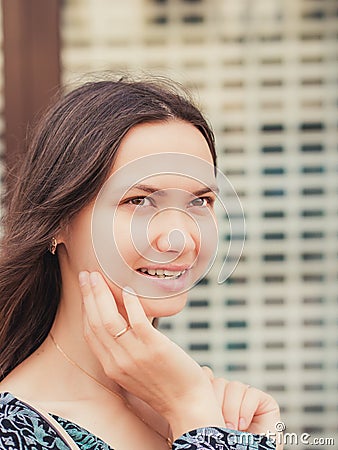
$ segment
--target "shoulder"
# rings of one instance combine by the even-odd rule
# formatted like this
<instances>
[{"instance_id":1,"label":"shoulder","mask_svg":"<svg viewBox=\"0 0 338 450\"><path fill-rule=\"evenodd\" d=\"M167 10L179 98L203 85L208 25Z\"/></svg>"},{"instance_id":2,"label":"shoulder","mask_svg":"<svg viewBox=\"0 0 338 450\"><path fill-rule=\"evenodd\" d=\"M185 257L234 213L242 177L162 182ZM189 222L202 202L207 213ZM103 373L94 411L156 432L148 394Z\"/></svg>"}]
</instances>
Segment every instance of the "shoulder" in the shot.
<instances>
[{"instance_id":1,"label":"shoulder","mask_svg":"<svg viewBox=\"0 0 338 450\"><path fill-rule=\"evenodd\" d=\"M9 393L0 393L0 450L23 449L35 448L37 450L44 450L48 449L53 450L68 450L68 447L58 435L50 424L33 409Z\"/></svg>"},{"instance_id":2,"label":"shoulder","mask_svg":"<svg viewBox=\"0 0 338 450\"><path fill-rule=\"evenodd\" d=\"M189 450L195 450L203 448L207 448L213 450L223 449L224 450L249 450L254 448L257 450L275 450L275 444L264 436L223 428L213 427L207 427L205 428L199 428L186 433L176 440L173 444L173 450L178 450L182 449Z\"/></svg>"}]
</instances>

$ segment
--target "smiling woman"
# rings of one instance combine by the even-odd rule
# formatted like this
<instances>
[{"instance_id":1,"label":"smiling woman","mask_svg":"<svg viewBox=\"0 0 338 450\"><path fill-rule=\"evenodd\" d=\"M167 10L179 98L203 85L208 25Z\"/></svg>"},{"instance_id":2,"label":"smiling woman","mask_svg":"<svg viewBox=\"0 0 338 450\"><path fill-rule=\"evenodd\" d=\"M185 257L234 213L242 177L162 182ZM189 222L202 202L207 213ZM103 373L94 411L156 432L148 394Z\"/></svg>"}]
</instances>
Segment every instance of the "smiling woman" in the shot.
<instances>
[{"instance_id":1,"label":"smiling woman","mask_svg":"<svg viewBox=\"0 0 338 450\"><path fill-rule=\"evenodd\" d=\"M216 159L213 134L199 110L194 106L186 94L168 82L121 80L89 83L60 98L46 113L34 133L6 214L0 266L0 360L2 379L0 386L0 449L25 448L47 449L65 448L129 450L134 448L152 450L168 448L179 449L243 449L255 444L258 449L276 448L274 444L261 434L268 432L279 419L278 405L270 396L243 383L214 378L210 370L201 367L181 349L152 326L152 319L175 314L184 307L188 291L211 266L217 247L217 228L213 207L217 197L215 173Z\"/></svg>"}]
</instances>

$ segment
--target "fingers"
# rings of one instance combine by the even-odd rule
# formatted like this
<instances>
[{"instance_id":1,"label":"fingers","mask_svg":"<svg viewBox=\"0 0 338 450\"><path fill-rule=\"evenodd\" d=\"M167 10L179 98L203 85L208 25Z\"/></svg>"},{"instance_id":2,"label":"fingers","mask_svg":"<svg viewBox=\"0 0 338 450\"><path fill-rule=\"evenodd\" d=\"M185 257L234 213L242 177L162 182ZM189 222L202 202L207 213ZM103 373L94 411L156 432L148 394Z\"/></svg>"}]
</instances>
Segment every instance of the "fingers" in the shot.
<instances>
[{"instance_id":1,"label":"fingers","mask_svg":"<svg viewBox=\"0 0 338 450\"><path fill-rule=\"evenodd\" d=\"M111 356L109 351L108 353L105 347L97 337L90 327L87 316L88 315L84 314L83 319L84 323L84 327L86 340L90 346L93 352L96 356L104 369L106 374L112 376L116 371L116 367L115 360Z\"/></svg>"},{"instance_id":2,"label":"fingers","mask_svg":"<svg viewBox=\"0 0 338 450\"><path fill-rule=\"evenodd\" d=\"M83 300L83 313L84 335L87 342L103 367L106 374L114 380L121 372L121 366L126 365L126 361L130 361L129 348L137 349L138 343L130 327L129 323L119 312L113 295L101 274L97 272L92 273L84 272L79 273L79 282ZM126 346L120 345L126 341Z\"/></svg>"},{"instance_id":3,"label":"fingers","mask_svg":"<svg viewBox=\"0 0 338 450\"><path fill-rule=\"evenodd\" d=\"M112 350L115 344L112 339L117 343L122 344L127 336L137 336L140 340L150 334L153 328L145 314L142 306L137 296L131 288L125 288L122 295L127 316L125 319L121 314L118 309L113 295L101 274L97 272L81 272L79 275L79 281L84 303L84 308L87 316L86 323L89 328L93 333L108 349Z\"/></svg>"},{"instance_id":4,"label":"fingers","mask_svg":"<svg viewBox=\"0 0 338 450\"><path fill-rule=\"evenodd\" d=\"M137 296L133 290L129 287L125 287L122 292L124 303L125 308L128 316L128 320L131 327L136 334L141 337L144 336L145 332L149 333L153 330L155 330L151 325Z\"/></svg>"},{"instance_id":5,"label":"fingers","mask_svg":"<svg viewBox=\"0 0 338 450\"><path fill-rule=\"evenodd\" d=\"M207 366L203 366L201 367L203 371L211 382L214 380L214 375L212 370Z\"/></svg>"},{"instance_id":6,"label":"fingers","mask_svg":"<svg viewBox=\"0 0 338 450\"><path fill-rule=\"evenodd\" d=\"M276 409L274 405L273 400L269 395L253 387L249 386L237 381L228 382L223 379L213 379L214 390L219 399L223 391L224 395L223 402L223 415L227 428L236 430L257 432L257 430L263 433L267 431L264 417ZM254 425L255 430L251 429Z\"/></svg>"},{"instance_id":7,"label":"fingers","mask_svg":"<svg viewBox=\"0 0 338 450\"><path fill-rule=\"evenodd\" d=\"M241 430L243 431L248 429L259 406L261 398L264 393L255 388L249 386L237 381L231 381L226 384L224 392L223 409L223 415L227 428Z\"/></svg>"},{"instance_id":8,"label":"fingers","mask_svg":"<svg viewBox=\"0 0 338 450\"><path fill-rule=\"evenodd\" d=\"M239 421L238 425L239 429L243 431L248 429L258 408L260 402L260 398L263 393L257 389L252 387L247 387L244 394L242 403L240 408L239 417Z\"/></svg>"},{"instance_id":9,"label":"fingers","mask_svg":"<svg viewBox=\"0 0 338 450\"><path fill-rule=\"evenodd\" d=\"M221 408L223 415L224 419L225 417L225 405L224 400L225 388L228 382L225 379L221 378L213 378L211 381L213 386L214 392L219 405Z\"/></svg>"}]
</instances>

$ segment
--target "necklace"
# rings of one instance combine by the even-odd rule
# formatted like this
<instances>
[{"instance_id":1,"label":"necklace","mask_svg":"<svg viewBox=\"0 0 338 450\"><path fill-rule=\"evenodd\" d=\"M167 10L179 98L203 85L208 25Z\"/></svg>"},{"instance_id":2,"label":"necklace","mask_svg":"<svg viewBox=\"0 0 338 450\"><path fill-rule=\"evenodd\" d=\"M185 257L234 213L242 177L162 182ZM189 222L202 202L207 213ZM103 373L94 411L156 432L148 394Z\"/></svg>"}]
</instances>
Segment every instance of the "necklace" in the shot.
<instances>
[{"instance_id":1,"label":"necklace","mask_svg":"<svg viewBox=\"0 0 338 450\"><path fill-rule=\"evenodd\" d=\"M100 387L106 391L111 395L115 396L121 399L126 407L139 419L149 428L156 433L163 439L165 440L167 444L171 450L173 442L169 435L169 429L168 431L168 435L167 437L152 427L141 417L133 410L131 406L128 402L123 396L112 390L107 387L98 380L92 375L84 369L77 363L67 355L64 351L56 341L51 333L48 333L55 347L64 358L71 364L79 370L94 382Z\"/></svg>"}]
</instances>

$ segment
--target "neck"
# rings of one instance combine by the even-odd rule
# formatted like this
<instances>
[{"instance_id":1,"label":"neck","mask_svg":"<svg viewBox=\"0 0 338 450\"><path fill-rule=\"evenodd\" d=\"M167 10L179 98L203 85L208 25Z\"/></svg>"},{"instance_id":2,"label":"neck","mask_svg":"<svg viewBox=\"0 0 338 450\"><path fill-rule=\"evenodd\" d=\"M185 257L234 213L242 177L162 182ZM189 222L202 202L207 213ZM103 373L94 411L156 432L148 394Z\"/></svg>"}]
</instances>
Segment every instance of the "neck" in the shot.
<instances>
[{"instance_id":1,"label":"neck","mask_svg":"<svg viewBox=\"0 0 338 450\"><path fill-rule=\"evenodd\" d=\"M82 316L82 311L74 311L75 307L69 308L65 307L70 304L61 301L56 318L52 327L50 334L54 340L47 338L48 344L48 348L55 354L55 349L62 358L62 367L66 368L66 373L72 372L75 377L81 379L86 383L86 379L83 380L83 373L79 372L76 366L81 367L85 373L89 374L109 390L120 391L119 386L106 376L100 363L97 358L93 353L85 340L83 333ZM81 319L81 322L74 320L75 317ZM91 389L96 386L91 385Z\"/></svg>"}]
</instances>

